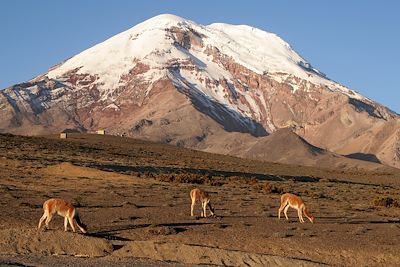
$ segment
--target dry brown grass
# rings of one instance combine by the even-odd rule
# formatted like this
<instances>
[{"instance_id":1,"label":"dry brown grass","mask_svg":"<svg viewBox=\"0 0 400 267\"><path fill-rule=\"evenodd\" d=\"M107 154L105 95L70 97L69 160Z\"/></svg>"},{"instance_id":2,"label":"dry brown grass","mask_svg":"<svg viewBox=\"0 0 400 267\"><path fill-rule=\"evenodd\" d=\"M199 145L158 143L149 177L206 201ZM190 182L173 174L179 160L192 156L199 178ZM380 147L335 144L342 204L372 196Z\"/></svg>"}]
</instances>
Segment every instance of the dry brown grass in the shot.
<instances>
[{"instance_id":1,"label":"dry brown grass","mask_svg":"<svg viewBox=\"0 0 400 267\"><path fill-rule=\"evenodd\" d=\"M224 183L217 178L219 177L215 177L208 175L197 174L185 173L163 173L159 174L153 175L156 180L166 182L188 183L193 184L201 184L215 186L220 186Z\"/></svg>"},{"instance_id":2,"label":"dry brown grass","mask_svg":"<svg viewBox=\"0 0 400 267\"><path fill-rule=\"evenodd\" d=\"M264 179L270 179L275 176L286 180L295 177L326 178L322 181L334 183L339 178L363 179L366 177L382 181L387 178L392 178L398 176L398 170L391 173L365 173L361 171L353 174L336 170L327 170L318 168L271 163L222 155L208 153L161 144L126 138L104 135L78 134L70 134L67 139L60 140L58 134L44 137L31 137L0 134L0 144L1 156L14 160L27 160L35 164L34 168L40 168L62 162L70 162L76 165L91 167L109 171L113 171L131 175L139 174L142 176L147 170L155 175L159 173L195 173L199 170L214 177L221 176L231 182L255 183L253 177Z\"/></svg>"},{"instance_id":3,"label":"dry brown grass","mask_svg":"<svg viewBox=\"0 0 400 267\"><path fill-rule=\"evenodd\" d=\"M266 193L273 194L282 194L284 191L284 189L280 186L274 184L268 183L259 183L254 185L255 189L262 191Z\"/></svg>"}]
</instances>

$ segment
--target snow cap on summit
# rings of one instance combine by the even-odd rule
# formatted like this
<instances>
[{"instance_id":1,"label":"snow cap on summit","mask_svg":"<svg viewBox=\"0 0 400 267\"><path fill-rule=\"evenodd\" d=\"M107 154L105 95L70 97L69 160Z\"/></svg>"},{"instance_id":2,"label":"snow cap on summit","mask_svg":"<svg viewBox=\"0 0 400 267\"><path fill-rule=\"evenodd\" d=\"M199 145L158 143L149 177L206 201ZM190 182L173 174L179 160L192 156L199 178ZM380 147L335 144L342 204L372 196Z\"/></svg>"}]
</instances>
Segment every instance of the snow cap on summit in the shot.
<instances>
[{"instance_id":1,"label":"snow cap on summit","mask_svg":"<svg viewBox=\"0 0 400 267\"><path fill-rule=\"evenodd\" d=\"M119 86L120 78L128 73L139 62L148 66L150 70L144 79L151 82L168 75L167 70L171 62L192 62L196 68L202 71L202 77L207 76L213 80L224 79L228 81L232 79L231 75L220 62L213 60L207 52L210 48L217 49L222 57L227 57L236 63L259 75L266 73L279 82L285 81L287 75L291 75L314 84L324 85L333 90L338 90L354 98L363 98L363 97L328 79L292 49L290 45L274 33L270 33L247 25L234 25L222 23L215 23L205 26L172 14L162 14L151 18L84 51L68 60L61 65L49 71L47 77L57 79L72 70L78 69L78 74L89 74L98 78L98 88L104 92L113 90ZM176 38L197 38L201 46L181 47ZM298 85L293 84L293 91L297 91ZM191 77L193 81L198 78Z\"/></svg>"},{"instance_id":2,"label":"snow cap on summit","mask_svg":"<svg viewBox=\"0 0 400 267\"><path fill-rule=\"evenodd\" d=\"M198 25L198 24L190 20L171 14L161 14L154 17L148 19L138 24L130 29L131 30L148 29L152 29L156 28L158 29L165 28L169 28L175 26L180 26L184 24L189 24Z\"/></svg>"}]
</instances>

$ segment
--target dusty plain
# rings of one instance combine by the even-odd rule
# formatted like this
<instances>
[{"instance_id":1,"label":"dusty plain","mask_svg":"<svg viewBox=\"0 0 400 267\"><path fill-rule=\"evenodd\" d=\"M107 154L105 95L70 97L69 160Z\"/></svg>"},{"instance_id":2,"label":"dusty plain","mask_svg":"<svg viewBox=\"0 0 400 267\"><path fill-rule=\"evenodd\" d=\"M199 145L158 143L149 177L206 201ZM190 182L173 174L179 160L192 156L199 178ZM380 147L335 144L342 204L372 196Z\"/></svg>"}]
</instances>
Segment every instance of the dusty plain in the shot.
<instances>
[{"instance_id":1,"label":"dusty plain","mask_svg":"<svg viewBox=\"0 0 400 267\"><path fill-rule=\"evenodd\" d=\"M63 141L58 136L28 137L0 134L0 266L181 266L204 265L253 266L393 266L400 265L400 195L400 171L390 168L364 171L359 169L341 169L331 170L271 163L200 152L182 148L120 137L82 134L71 134ZM42 202L53 197L68 199L77 207L83 221L89 228L89 234L63 232L63 218L58 216L53 219L48 230L37 230L38 221L42 214ZM295 210L289 210L290 221L276 218L282 191L301 195L317 222L299 224ZM217 217L200 218L200 205L196 210L197 217L190 217L189 191L195 187L200 187L210 193Z\"/></svg>"}]
</instances>

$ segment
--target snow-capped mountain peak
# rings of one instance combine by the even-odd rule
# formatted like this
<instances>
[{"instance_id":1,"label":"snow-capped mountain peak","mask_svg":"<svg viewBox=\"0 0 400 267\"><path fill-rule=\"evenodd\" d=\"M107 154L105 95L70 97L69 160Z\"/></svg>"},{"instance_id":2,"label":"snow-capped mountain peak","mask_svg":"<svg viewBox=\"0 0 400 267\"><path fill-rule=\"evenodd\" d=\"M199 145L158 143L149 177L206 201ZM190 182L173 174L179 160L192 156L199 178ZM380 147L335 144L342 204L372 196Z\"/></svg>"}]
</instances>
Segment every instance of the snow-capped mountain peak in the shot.
<instances>
[{"instance_id":1,"label":"snow-capped mountain peak","mask_svg":"<svg viewBox=\"0 0 400 267\"><path fill-rule=\"evenodd\" d=\"M285 83L290 85L294 94L299 88L308 91L314 86L324 86L327 90L340 92L352 98L364 101L372 102L355 92L328 79L292 49L290 45L276 35L247 25L233 25L222 23L216 23L205 26L172 14L162 14L149 19L86 50L51 69L46 75L47 77L67 84L71 74L84 76L87 82L96 83L96 87L102 100L115 100L114 91L124 85L124 78L136 68L146 68L139 71L142 80L151 83L167 77L172 78L176 84L184 85L190 82L197 85L197 89L212 99L217 101L246 116L245 112L226 98L224 91L214 82L214 86L210 86L210 82L203 84L207 81L223 81L231 85L230 89L237 96L237 82L246 88L247 82L236 78L228 68L235 64L239 65L244 68L246 72L266 76L280 83ZM175 67L180 67L186 65L186 69L179 68L179 75L171 70ZM261 115L258 111L252 114L253 119L259 120ZM253 110L258 108L254 105L250 104ZM192 68L190 74L187 68ZM270 130L276 128L271 125ZM197 83L199 79L204 82Z\"/></svg>"},{"instance_id":2,"label":"snow-capped mountain peak","mask_svg":"<svg viewBox=\"0 0 400 267\"><path fill-rule=\"evenodd\" d=\"M190 60L188 53L172 47L174 40L169 37L167 29L177 28L183 31L193 31L201 36L204 46L201 52L208 46L217 48L222 53L227 56L232 57L234 61L259 74L268 73L284 73L293 75L316 84L322 84L332 88L342 90L346 93L347 89L339 87L333 82L327 79L291 48L289 44L276 35L247 25L233 25L221 23L216 23L206 26L201 25L181 17L169 14L164 14L149 19L71 58L60 67L49 72L47 76L54 78L71 69L81 68L78 73L98 74L103 87L114 88L118 85L119 78L131 69L133 60L146 60L147 64L159 67L173 59Z\"/></svg>"}]
</instances>

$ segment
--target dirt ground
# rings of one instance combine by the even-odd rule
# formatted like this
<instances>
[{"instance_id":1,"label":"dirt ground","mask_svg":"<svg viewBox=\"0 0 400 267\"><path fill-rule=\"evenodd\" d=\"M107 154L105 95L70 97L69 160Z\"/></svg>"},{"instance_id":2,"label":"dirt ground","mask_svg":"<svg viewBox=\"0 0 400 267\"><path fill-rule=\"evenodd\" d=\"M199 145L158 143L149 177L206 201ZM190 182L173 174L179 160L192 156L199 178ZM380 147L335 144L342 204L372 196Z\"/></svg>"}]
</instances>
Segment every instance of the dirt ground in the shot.
<instances>
[{"instance_id":1,"label":"dirt ground","mask_svg":"<svg viewBox=\"0 0 400 267\"><path fill-rule=\"evenodd\" d=\"M400 183L394 174L382 174L372 173L364 179L349 173L347 179L330 171L320 177L313 175L290 179L285 176L272 175L269 180L244 177L251 168L242 170L242 176L236 172L235 178L223 177L227 182L210 182L199 184L184 182L166 182L158 176L136 170L127 175L116 171L103 171L107 157L96 159L99 155L95 149L87 154L70 155L65 147L66 153L61 153L53 147L45 147L51 140L40 139L40 149L29 139L16 139L11 136L3 136L1 140L0 169L0 212L0 265L11 266L114 266L177 266L198 265L259 266L263 265L286 266L305 266L324 265L347 266L391 266L400 265L400 208L398 207ZM89 227L89 234L63 232L63 219L57 215L50 224L50 230L37 230L37 225L42 213L42 202L51 197L63 198L71 201L78 209L82 219ZM278 220L277 214L281 192L290 192L301 195L311 212L316 218L316 223L299 223L295 210L289 210L290 221ZM190 217L189 191L195 187L200 187L210 193L217 216L208 218ZM104 161L102 167L85 167L90 158L97 162ZM171 168L171 164L156 162L151 166L167 167ZM393 201L382 204L378 200L383 197ZM226 170L227 163L220 159L221 169ZM201 168L190 162L186 168ZM95 146L104 148L107 144L99 143ZM288 178L273 180L273 176ZM200 204L195 213L200 216ZM53 160L58 152L61 159ZM113 154L113 161L116 165L117 157ZM326 178L335 175L340 179Z\"/></svg>"}]
</instances>

